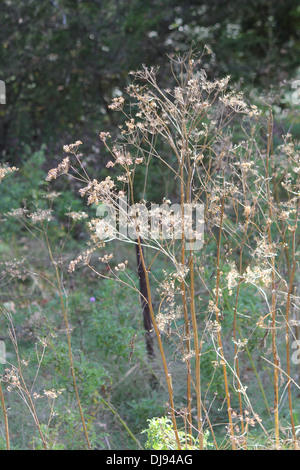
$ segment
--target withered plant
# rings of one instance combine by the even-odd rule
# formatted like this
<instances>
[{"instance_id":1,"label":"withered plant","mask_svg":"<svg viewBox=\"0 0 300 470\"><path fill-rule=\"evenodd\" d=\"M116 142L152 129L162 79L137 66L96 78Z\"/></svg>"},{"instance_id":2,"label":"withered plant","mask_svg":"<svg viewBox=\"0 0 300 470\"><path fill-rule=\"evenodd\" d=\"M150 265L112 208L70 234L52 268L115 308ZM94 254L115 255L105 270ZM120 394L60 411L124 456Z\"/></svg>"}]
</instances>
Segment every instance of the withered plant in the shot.
<instances>
[{"instance_id":1,"label":"withered plant","mask_svg":"<svg viewBox=\"0 0 300 470\"><path fill-rule=\"evenodd\" d=\"M70 274L82 264L89 267L99 278L109 277L136 291L147 311L145 325L149 345L150 337L155 337L155 348L161 359L168 393L168 412L173 424L175 447L182 449L181 431L185 430L187 448L195 443L203 450L205 431L209 431L216 448L247 449L251 444L251 428L255 427L265 436L263 445L278 449L285 445L298 449L297 424L295 420L295 392L299 393L299 369L293 361L294 344L298 345L299 305L296 288L299 277L299 239L297 235L300 196L299 187L300 163L298 145L289 134L280 137L280 144L274 145L274 127L271 106L264 106L263 112L230 87L229 77L218 79L208 78L203 63L208 50L201 57L187 56L169 60L174 86L166 89L159 84L159 72L153 68L144 67L139 71L129 73L134 78L123 95L113 99L110 109L122 112L123 118L115 137L104 131L99 134L108 159L106 166L112 174L101 181L89 171L80 150L81 141L65 146L66 156L57 168L50 170L47 179L51 182L63 173L81 182L80 195L98 208L95 218L87 222L91 235L87 251L69 263ZM137 247L140 281L126 272L128 261L115 264L109 242L116 240ZM227 416L223 424L226 429L225 441L221 443L216 434L216 409L225 405ZM255 379L265 407L265 420L256 409L257 397L251 386ZM212 386L215 376L222 377L223 392L216 401ZM176 383L179 374L185 381L185 395L176 400ZM255 298L256 309L251 311L243 299ZM286 396L288 400L288 411L283 418L280 412ZM153 191L155 186L156 201L148 200ZM106 270L99 268L97 262L106 264Z\"/></svg>"}]
</instances>

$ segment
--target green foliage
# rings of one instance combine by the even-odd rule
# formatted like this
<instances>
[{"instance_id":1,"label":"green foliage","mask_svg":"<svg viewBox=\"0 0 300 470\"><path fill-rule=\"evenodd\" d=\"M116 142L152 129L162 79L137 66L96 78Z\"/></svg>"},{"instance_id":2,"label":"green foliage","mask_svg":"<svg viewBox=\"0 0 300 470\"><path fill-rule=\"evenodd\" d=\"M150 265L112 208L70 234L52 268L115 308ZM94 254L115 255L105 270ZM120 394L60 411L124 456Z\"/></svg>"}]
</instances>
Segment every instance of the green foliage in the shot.
<instances>
[{"instance_id":1,"label":"green foliage","mask_svg":"<svg viewBox=\"0 0 300 470\"><path fill-rule=\"evenodd\" d=\"M41 198L41 195L45 189L44 174L42 167L46 160L45 153L46 147L43 145L39 151L32 152L29 146L25 146L22 152L24 163L14 175L14 184L10 184L9 179L4 180L1 186L0 213L2 220L0 229L1 231L1 238L6 237L6 234L10 233L9 238L20 230L19 226L20 224L9 217L5 217L6 213L13 209L17 209L21 207L26 207L27 201L29 201L33 209L37 204L42 208L46 208L46 201Z\"/></svg>"},{"instance_id":2,"label":"green foliage","mask_svg":"<svg viewBox=\"0 0 300 470\"><path fill-rule=\"evenodd\" d=\"M47 441L48 446L49 450L65 450L65 446L61 442L59 439L58 429L57 427L51 428L43 424L41 427L41 429ZM31 445L34 450L43 450L43 444L41 438L37 432L36 436L33 437Z\"/></svg>"},{"instance_id":3,"label":"green foliage","mask_svg":"<svg viewBox=\"0 0 300 470\"><path fill-rule=\"evenodd\" d=\"M5 437L1 436L0 437L0 451L5 450L6 450L6 442Z\"/></svg>"},{"instance_id":4,"label":"green foliage","mask_svg":"<svg viewBox=\"0 0 300 470\"><path fill-rule=\"evenodd\" d=\"M116 286L114 280L107 280L102 283L95 303L91 303L91 320L88 326L90 332L94 339L96 350L101 350L103 354L121 365L120 359L129 359L130 350L129 346L130 340L134 337L138 330L136 324L137 319L136 312L140 310L138 294L133 291L127 291ZM137 357L143 356L145 352L143 338L139 334L134 344L135 348L134 355ZM132 308L127 308L129 304Z\"/></svg>"},{"instance_id":5,"label":"green foliage","mask_svg":"<svg viewBox=\"0 0 300 470\"><path fill-rule=\"evenodd\" d=\"M34 213L38 209L55 209L55 221L49 226L48 233L49 238L54 241L67 234L69 223L67 213L71 211L83 211L83 201L77 197L74 197L72 189L66 184L58 193L58 195L53 202L47 199L49 186L45 179L46 173L44 169L47 157L47 146L43 144L39 150L33 152L29 146L24 146L22 153L24 162L17 172L13 175L14 181L12 185L10 180L11 176L3 181L1 185L0 212L1 221L0 228L0 235L2 242L13 242L18 243L17 237L21 232L24 236L26 232L18 221L8 215L11 210L22 208Z\"/></svg>"},{"instance_id":6,"label":"green foliage","mask_svg":"<svg viewBox=\"0 0 300 470\"><path fill-rule=\"evenodd\" d=\"M161 401L160 393L154 390L152 393L145 397L141 396L139 400L133 399L128 401L127 405L129 412L130 420L133 424L134 428L138 431L142 423L147 422L149 416L155 416L159 413L160 414L164 414L164 407Z\"/></svg>"}]
</instances>

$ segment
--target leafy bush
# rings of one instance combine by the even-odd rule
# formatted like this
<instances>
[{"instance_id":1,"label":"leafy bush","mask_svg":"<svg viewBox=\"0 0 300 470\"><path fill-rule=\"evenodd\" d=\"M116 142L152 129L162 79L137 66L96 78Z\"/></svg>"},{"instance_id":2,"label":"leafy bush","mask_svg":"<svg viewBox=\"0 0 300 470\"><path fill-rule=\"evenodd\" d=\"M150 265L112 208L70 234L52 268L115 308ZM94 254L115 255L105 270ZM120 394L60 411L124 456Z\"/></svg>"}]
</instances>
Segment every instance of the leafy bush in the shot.
<instances>
[{"instance_id":1,"label":"leafy bush","mask_svg":"<svg viewBox=\"0 0 300 470\"><path fill-rule=\"evenodd\" d=\"M177 450L177 445L172 422L169 418L165 417L157 418L158 417L148 420L149 424L147 429L142 432L147 434L146 448L153 450ZM183 431L179 431L180 442L183 450L196 450L200 444L194 439ZM204 449L208 449L212 447L212 444L208 442L209 432L207 431L204 437ZM189 439L191 439L192 443L188 444Z\"/></svg>"}]
</instances>

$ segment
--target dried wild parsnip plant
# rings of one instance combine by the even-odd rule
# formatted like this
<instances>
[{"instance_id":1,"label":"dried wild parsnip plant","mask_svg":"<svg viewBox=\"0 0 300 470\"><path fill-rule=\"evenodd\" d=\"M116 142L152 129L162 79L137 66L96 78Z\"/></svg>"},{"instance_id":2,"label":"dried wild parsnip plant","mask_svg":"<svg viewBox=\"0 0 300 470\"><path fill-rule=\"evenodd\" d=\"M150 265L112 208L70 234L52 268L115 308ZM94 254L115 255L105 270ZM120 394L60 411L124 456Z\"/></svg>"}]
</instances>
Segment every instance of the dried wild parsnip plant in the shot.
<instances>
[{"instance_id":1,"label":"dried wild parsnip plant","mask_svg":"<svg viewBox=\"0 0 300 470\"><path fill-rule=\"evenodd\" d=\"M128 275L126 282L119 272L126 272L127 261L116 267L111 266L112 254L101 255L99 261L108 265L108 274L103 274L91 261L91 256L115 238L138 246L147 289L147 301L163 367L169 395L169 406L177 447L181 448L177 420L184 418L188 443L196 436L201 450L204 446L204 427L209 428L215 442L214 424L209 417L206 398L210 392L210 384L202 384L203 360L209 348L215 352L213 373L220 368L223 375L224 398L228 415L227 429L231 449L247 448L249 427L260 426L269 445L273 438L255 410L256 397L251 397L246 383L245 350L249 357L265 401L268 415L274 418L274 448L281 448L280 393L288 393L290 423L289 432L294 448L299 447L294 416L292 389L297 380L291 377L295 372L291 359L291 339L297 339L299 320L291 317L291 309L299 311L299 298L294 294L299 258L299 240L296 235L298 226L300 193L299 178L300 171L299 146L290 135L283 136L283 144L273 148L273 118L270 108L264 117L258 107L247 103L242 94L229 89L229 77L219 80L209 80L201 65L203 58L187 57L169 60L175 85L172 89L161 89L157 79L157 70L145 67L131 74L134 80L127 90L128 102L123 96L113 99L110 109L123 113L125 123L120 126L119 138L114 141L108 132L100 132L100 138L111 158L106 165L113 173L102 181L88 175L79 149L80 141L64 148L68 155L56 169L50 171L47 179L52 180L64 172L83 182L80 194L90 204L109 206L119 222L113 225L110 219L100 216L88 222L91 235L89 249L70 263L69 271L73 272L81 263L87 265L100 277L111 277L137 291L136 282ZM268 403L248 345L253 335L259 336L260 330L270 344L271 357L269 361L273 369L273 405ZM186 376L186 407L178 409L175 402L168 343L181 354ZM156 176L151 173L152 162L173 181L172 196L180 211L170 211L171 201L162 193L161 206L154 206L146 197ZM193 208L202 205L205 238L191 224L187 238L188 219L184 209L189 204ZM250 288L256 291L261 309L252 314L240 313L240 304ZM167 258L169 266L160 279L151 273L159 258ZM142 194L138 196L135 187L142 166L145 177ZM154 235L149 236L149 219L158 221ZM159 297L158 305L154 310L153 295L154 286ZM153 253L153 260L146 264L145 249L148 257ZM284 387L282 370L283 366L286 370ZM236 129L244 136L236 139ZM286 355L282 349L282 340L286 345ZM245 326L244 317L249 318L249 325ZM122 230L125 220L128 230ZM228 343L228 334L233 337Z\"/></svg>"},{"instance_id":2,"label":"dried wild parsnip plant","mask_svg":"<svg viewBox=\"0 0 300 470\"><path fill-rule=\"evenodd\" d=\"M100 278L110 278L135 291L148 307L151 331L155 336L168 391L168 411L172 421L176 448L182 449L181 431L185 428L187 448L196 440L199 450L205 447L205 433L208 428L216 448L221 447L216 436L215 407L216 396L212 389L215 377L222 378L222 396L218 397L220 409L226 408L226 434L224 447L235 449L248 449L251 439L251 428L258 427L265 437L265 446L278 449L286 443L296 449L300 446L294 414L294 402L299 380L299 372L292 360L292 344L298 340L299 318L299 300L295 288L299 279L299 240L297 236L300 198L300 168L299 145L290 134L283 136L280 145L274 146L273 116L270 107L264 113L230 88L229 76L219 80L209 80L202 64L207 50L199 58L191 54L169 61L174 87L166 89L160 87L157 69L144 67L139 71L129 73L133 78L124 95L113 99L110 108L123 114L124 121L115 139L106 131L100 132L100 138L109 158L106 166L112 174L101 181L89 174L80 150L81 140L63 147L67 155L57 167L49 171L46 181L52 181L64 174L82 183L79 192L89 206L93 204L98 208L96 216L88 221L86 213L69 213L74 220L86 220L91 237L86 251L68 264L70 274L81 265L87 266ZM128 273L128 260L115 264L112 252L102 252L114 239L136 246L145 288L141 293L137 280ZM257 383L266 411L266 421L256 411L257 398L249 381L249 366ZM177 396L174 362L185 377L184 406ZM156 186L160 204L148 200L158 173L168 182L168 192L160 185ZM272 391L266 389L257 367L263 362L271 377ZM285 432L283 437L280 409L286 395L288 399ZM51 213L24 214L33 224L42 218L51 219ZM255 298L255 308L250 309L249 297ZM96 261L106 266L105 271L98 267Z\"/></svg>"}]
</instances>

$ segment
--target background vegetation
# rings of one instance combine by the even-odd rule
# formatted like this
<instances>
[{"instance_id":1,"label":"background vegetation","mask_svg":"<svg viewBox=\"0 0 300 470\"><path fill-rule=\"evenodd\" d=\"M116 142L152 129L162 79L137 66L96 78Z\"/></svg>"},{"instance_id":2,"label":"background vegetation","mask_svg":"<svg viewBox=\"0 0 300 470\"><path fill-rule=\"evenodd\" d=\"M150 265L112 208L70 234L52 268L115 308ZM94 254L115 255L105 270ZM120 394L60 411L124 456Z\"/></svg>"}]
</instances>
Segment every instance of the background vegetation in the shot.
<instances>
[{"instance_id":1,"label":"background vegetation","mask_svg":"<svg viewBox=\"0 0 300 470\"><path fill-rule=\"evenodd\" d=\"M68 263L86 249L88 236L84 220L74 221L67 214L73 211L95 215L95 206L87 207L78 193L81 184L74 179L60 178L53 185L46 181L47 172L63 159L63 146L80 138L86 171L100 179L109 176L107 148L98 135L103 129L115 137L119 136L120 117L109 108L112 99L121 96L131 80L128 71L140 69L142 65L159 66L158 76L162 87L168 88L174 85L168 58L190 51L201 52L206 44L213 52L203 65L210 81L231 75L230 83L267 114L271 108L274 118L273 129L274 145L281 143L282 135L290 132L297 141L300 134L299 102L292 84L299 79L300 25L300 8L297 0L259 0L244 2L220 0L179 2L175 0L97 0L93 1L75 0L3 0L1 4L0 33L0 79L6 83L6 105L0 105L0 162L18 167L19 171L7 177L0 185L0 259L2 270L0 282L1 327L0 338L5 342L8 362L16 366L9 373L1 363L3 407L0 416L0 448L7 448L7 425L9 430L11 448L51 448L55 449L86 448L88 434L90 447L102 449L131 449L174 445L168 419L168 396L160 363L148 362L139 294L107 279L101 279L87 268L71 273L67 272ZM273 430L272 376L265 362L252 363L252 351L263 345L264 338L256 330L245 350L251 393L258 396L258 407L268 423L268 429ZM223 403L223 375L216 369L212 389L218 398L210 400L217 443L209 436L207 447L229 446L224 425L228 418ZM157 163L149 175L149 200L158 201L164 196L171 198L177 194L168 175ZM20 209L29 213L53 208L51 224L46 218L39 228L7 216L7 212ZM262 305L250 287L240 293L240 309L247 315L255 315ZM114 265L128 258L129 276L136 277L136 259L133 247L115 245ZM174 356L171 368L175 377L174 394L177 403L184 405L186 391ZM285 393L280 404L283 446L289 447L291 436L284 423L289 414ZM214 354L209 349L203 357L203 383L209 383L213 369ZM256 448L269 445L256 427L249 436L248 445ZM136 178L136 192L139 197L143 190L145 170L141 169ZM295 394L294 421L299 428L299 389ZM167 265L160 261L152 274L159 279ZM233 140L237 142L243 137L237 125L233 130ZM214 247L208 247L208 260L215 259ZM299 283L299 267L297 258L295 284ZM225 311L229 310L230 298L224 298ZM231 318L225 317L230 338ZM260 135L263 143L267 133L265 128ZM68 305L68 318L63 313L64 305ZM214 273L208 272L207 283ZM59 264L53 263L52 252ZM158 151L166 149L162 143ZM67 343L72 338L71 350Z\"/></svg>"}]
</instances>

